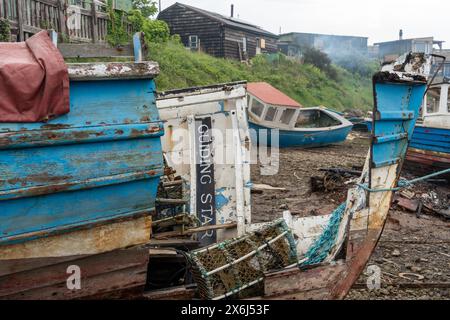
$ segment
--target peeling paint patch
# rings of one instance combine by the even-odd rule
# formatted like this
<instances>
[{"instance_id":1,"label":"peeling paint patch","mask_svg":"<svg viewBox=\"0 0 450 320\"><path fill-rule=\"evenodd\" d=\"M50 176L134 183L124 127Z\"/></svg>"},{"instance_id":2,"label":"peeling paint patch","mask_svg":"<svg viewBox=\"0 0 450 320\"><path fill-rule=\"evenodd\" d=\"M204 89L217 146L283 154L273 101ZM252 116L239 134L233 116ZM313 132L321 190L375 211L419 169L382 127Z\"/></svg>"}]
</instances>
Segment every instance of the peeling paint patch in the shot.
<instances>
[{"instance_id":1,"label":"peeling paint patch","mask_svg":"<svg viewBox=\"0 0 450 320\"><path fill-rule=\"evenodd\" d=\"M222 193L224 191L218 190L216 190L216 209L220 210L221 208L225 206L229 203L229 199L225 197Z\"/></svg>"}]
</instances>

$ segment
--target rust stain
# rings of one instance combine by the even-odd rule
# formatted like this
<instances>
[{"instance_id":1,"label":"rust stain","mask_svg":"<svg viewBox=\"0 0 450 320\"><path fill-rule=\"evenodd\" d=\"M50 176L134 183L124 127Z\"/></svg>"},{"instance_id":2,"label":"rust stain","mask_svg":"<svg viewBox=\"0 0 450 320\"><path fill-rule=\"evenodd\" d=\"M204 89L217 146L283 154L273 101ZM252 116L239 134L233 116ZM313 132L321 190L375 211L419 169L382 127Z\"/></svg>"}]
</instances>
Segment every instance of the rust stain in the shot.
<instances>
[{"instance_id":1,"label":"rust stain","mask_svg":"<svg viewBox=\"0 0 450 320\"><path fill-rule=\"evenodd\" d=\"M41 126L41 129L66 129L71 127L70 125L64 124L45 124Z\"/></svg>"}]
</instances>

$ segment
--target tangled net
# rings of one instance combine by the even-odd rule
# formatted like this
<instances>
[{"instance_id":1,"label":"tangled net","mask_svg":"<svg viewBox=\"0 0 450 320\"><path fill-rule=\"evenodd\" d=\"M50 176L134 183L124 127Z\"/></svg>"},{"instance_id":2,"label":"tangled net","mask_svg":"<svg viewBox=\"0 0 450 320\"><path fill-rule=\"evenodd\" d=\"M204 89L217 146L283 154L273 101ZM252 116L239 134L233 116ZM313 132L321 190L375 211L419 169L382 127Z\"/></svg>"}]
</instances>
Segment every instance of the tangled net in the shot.
<instances>
[{"instance_id":1,"label":"tangled net","mask_svg":"<svg viewBox=\"0 0 450 320\"><path fill-rule=\"evenodd\" d=\"M285 221L281 219L259 230L243 236L188 253L187 257L193 277L198 286L199 294L202 299L212 299L217 300L232 296L238 298L244 290L262 282L265 272L282 269L297 262L297 252L294 238Z\"/></svg>"}]
</instances>

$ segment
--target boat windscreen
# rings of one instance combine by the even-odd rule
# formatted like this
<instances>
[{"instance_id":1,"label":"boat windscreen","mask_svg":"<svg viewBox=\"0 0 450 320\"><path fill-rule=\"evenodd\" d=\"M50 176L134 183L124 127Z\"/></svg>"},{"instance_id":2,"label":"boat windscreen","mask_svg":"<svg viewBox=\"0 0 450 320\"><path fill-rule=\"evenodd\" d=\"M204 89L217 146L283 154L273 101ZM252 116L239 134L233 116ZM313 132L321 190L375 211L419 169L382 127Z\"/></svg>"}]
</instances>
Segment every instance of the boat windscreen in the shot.
<instances>
[{"instance_id":1,"label":"boat windscreen","mask_svg":"<svg viewBox=\"0 0 450 320\"><path fill-rule=\"evenodd\" d=\"M426 107L427 109L427 113L437 113L439 110L440 99L441 93L441 88L432 88L428 91L427 96L427 103Z\"/></svg>"},{"instance_id":2,"label":"boat windscreen","mask_svg":"<svg viewBox=\"0 0 450 320\"><path fill-rule=\"evenodd\" d=\"M252 104L251 109L252 113L258 116L259 117L261 117L262 114L264 109L264 104L263 104L254 98L252 100Z\"/></svg>"},{"instance_id":3,"label":"boat windscreen","mask_svg":"<svg viewBox=\"0 0 450 320\"><path fill-rule=\"evenodd\" d=\"M283 124L288 125L290 124L293 117L296 111L295 109L285 109L282 114L280 118L280 122Z\"/></svg>"},{"instance_id":4,"label":"boat windscreen","mask_svg":"<svg viewBox=\"0 0 450 320\"><path fill-rule=\"evenodd\" d=\"M297 119L295 128L319 128L335 126L342 124L340 121L332 117L326 113L320 110L301 110Z\"/></svg>"},{"instance_id":5,"label":"boat windscreen","mask_svg":"<svg viewBox=\"0 0 450 320\"><path fill-rule=\"evenodd\" d=\"M276 116L277 110L275 107L268 107L267 110L265 118L265 121L272 121L274 120Z\"/></svg>"}]
</instances>

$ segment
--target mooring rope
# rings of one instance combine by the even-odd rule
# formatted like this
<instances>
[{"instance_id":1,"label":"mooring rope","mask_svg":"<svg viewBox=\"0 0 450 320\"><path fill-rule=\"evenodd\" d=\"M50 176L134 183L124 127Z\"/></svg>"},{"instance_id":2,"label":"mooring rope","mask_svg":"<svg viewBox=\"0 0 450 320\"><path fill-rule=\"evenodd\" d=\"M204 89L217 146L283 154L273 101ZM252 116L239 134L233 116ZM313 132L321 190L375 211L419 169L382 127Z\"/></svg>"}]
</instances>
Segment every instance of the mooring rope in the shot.
<instances>
[{"instance_id":1,"label":"mooring rope","mask_svg":"<svg viewBox=\"0 0 450 320\"><path fill-rule=\"evenodd\" d=\"M299 263L299 267L304 266L317 264L323 262L331 251L332 248L335 244L340 224L345 212L346 207L346 203L342 203L331 215L328 225L320 236L308 250L305 256L306 261L302 259L303 262Z\"/></svg>"},{"instance_id":2,"label":"mooring rope","mask_svg":"<svg viewBox=\"0 0 450 320\"><path fill-rule=\"evenodd\" d=\"M408 187L418 182L422 181L441 175L448 173L450 173L450 168L438 172L414 179L410 180L401 179L398 183L398 186L393 188L387 188L375 189L369 188L367 184L357 184L357 186L369 192L379 192L398 191Z\"/></svg>"}]
</instances>

